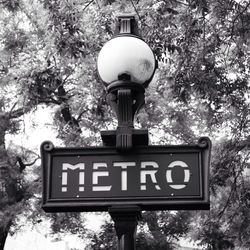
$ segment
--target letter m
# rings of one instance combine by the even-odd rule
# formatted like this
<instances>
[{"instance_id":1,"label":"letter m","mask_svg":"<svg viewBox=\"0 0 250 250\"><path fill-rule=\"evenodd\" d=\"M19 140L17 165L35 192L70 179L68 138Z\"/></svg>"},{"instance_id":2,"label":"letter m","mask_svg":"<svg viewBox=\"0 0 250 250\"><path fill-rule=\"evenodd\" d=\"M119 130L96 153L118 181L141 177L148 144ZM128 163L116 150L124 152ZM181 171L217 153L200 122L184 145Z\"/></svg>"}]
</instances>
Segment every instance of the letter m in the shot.
<instances>
[{"instance_id":1,"label":"letter m","mask_svg":"<svg viewBox=\"0 0 250 250\"><path fill-rule=\"evenodd\" d=\"M79 169L83 170L85 168L85 164L84 163L80 163L73 165L72 165L68 163L63 163L62 168L64 171L69 169L74 170Z\"/></svg>"}]
</instances>

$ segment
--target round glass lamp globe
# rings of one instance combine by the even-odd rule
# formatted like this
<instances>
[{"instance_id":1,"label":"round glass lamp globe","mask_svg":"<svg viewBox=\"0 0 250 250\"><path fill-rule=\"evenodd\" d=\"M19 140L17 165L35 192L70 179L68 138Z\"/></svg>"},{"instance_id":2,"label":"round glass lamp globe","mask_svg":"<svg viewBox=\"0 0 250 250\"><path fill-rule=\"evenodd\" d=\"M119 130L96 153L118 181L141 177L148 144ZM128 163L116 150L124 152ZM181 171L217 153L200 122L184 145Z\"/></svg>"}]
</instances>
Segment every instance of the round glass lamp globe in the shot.
<instances>
[{"instance_id":1,"label":"round glass lamp globe","mask_svg":"<svg viewBox=\"0 0 250 250\"><path fill-rule=\"evenodd\" d=\"M98 57L97 66L99 75L102 80L107 84L117 81L119 76L125 74L130 76L130 81L136 83L143 84L151 79L154 73L156 67L155 63L155 58L153 53L149 46L142 40L138 38L134 37L126 36L120 36L112 39L105 44L101 50Z\"/></svg>"}]
</instances>

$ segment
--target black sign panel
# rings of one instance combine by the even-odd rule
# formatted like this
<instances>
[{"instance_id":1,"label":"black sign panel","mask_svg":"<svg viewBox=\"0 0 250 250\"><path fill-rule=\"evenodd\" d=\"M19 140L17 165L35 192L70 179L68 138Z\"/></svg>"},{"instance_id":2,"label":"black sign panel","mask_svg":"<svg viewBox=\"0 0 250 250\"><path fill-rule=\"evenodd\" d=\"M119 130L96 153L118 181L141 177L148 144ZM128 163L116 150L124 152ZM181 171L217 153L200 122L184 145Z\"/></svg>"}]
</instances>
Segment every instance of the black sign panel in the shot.
<instances>
[{"instance_id":1,"label":"black sign panel","mask_svg":"<svg viewBox=\"0 0 250 250\"><path fill-rule=\"evenodd\" d=\"M45 211L50 212L73 211L106 211L110 206L117 205L136 205L145 210L174 209L209 209L208 178L209 157L211 146L209 138L200 138L198 145L186 146L154 146L136 147L128 153L119 153L114 147L65 148L55 148L51 142L44 142L41 147L43 170L43 207Z\"/></svg>"}]
</instances>

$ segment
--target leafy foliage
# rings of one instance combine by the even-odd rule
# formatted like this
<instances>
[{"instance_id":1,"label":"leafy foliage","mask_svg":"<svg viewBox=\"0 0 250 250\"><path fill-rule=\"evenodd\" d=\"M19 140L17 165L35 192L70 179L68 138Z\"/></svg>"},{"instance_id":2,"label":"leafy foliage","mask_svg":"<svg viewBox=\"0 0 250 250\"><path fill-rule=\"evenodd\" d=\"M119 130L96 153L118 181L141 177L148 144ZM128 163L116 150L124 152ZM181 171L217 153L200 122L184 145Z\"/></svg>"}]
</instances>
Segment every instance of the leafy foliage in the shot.
<instances>
[{"instance_id":1,"label":"leafy foliage","mask_svg":"<svg viewBox=\"0 0 250 250\"><path fill-rule=\"evenodd\" d=\"M75 234L77 233L81 235L86 233L84 228L83 225L84 220L82 219L80 214L78 213L66 213L62 216L63 215L55 213L51 215L52 227L51 225L53 233L59 233L72 232L70 233Z\"/></svg>"},{"instance_id":2,"label":"leafy foliage","mask_svg":"<svg viewBox=\"0 0 250 250\"><path fill-rule=\"evenodd\" d=\"M91 241L87 246L87 249L91 249L95 250L100 249L116 249L118 245L117 238L116 240L115 233L114 225L112 222L108 221L106 221L106 223L101 226L100 231L99 233L94 232L89 234L89 239L90 237Z\"/></svg>"},{"instance_id":3,"label":"leafy foliage","mask_svg":"<svg viewBox=\"0 0 250 250\"><path fill-rule=\"evenodd\" d=\"M189 212L181 211L175 213L168 211L164 211L162 212L144 212L143 215L144 219L142 224L141 224L138 236L137 243L137 249L174 249L176 244L175 241L187 233L189 226ZM147 226L145 229L145 222Z\"/></svg>"}]
</instances>

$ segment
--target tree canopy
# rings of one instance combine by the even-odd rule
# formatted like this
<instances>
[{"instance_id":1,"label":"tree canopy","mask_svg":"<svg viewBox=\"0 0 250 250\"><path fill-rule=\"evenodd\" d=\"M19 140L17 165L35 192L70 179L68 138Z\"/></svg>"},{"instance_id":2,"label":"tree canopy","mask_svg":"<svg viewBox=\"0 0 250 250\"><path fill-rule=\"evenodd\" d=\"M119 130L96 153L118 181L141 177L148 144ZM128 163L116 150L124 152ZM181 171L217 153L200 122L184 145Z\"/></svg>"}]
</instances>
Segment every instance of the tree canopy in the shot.
<instances>
[{"instance_id":1,"label":"tree canopy","mask_svg":"<svg viewBox=\"0 0 250 250\"><path fill-rule=\"evenodd\" d=\"M15 228L16 218L40 191L40 175L27 169L28 165L39 167L35 162L38 157L36 152L31 152L28 145L19 150L7 146L6 138L9 133L14 136L24 132L22 122L24 115L34 111L40 106L50 107L54 111L51 121L64 145L71 146L101 145L99 131L110 128L115 128L116 122L106 102L104 85L100 82L96 68L96 59L101 48L113 35L116 15L122 12L135 12L144 40L151 46L159 63L159 67L153 80L146 91L146 107L136 116L136 126L150 129L150 143L159 144L193 143L199 136L209 136L213 144L210 172L211 211L145 212L138 236L138 249L173 249L180 236L186 236L199 241L209 249L248 249L250 245L249 235L250 201L249 147L250 143L250 85L249 81L250 49L250 2L242 0L180 0L176 1L168 0L91 0L87 1L79 0L34 0L1 0L0 5L0 194L0 250L4 247L5 240L11 228ZM75 233L83 229L80 214L56 215L51 217L55 231L59 232L71 219L74 223L68 229ZM107 223L100 234L93 234L93 243L111 250L110 239L113 235L112 227ZM41 214L37 206L33 212L37 215ZM39 195L35 198L39 201Z\"/></svg>"}]
</instances>

